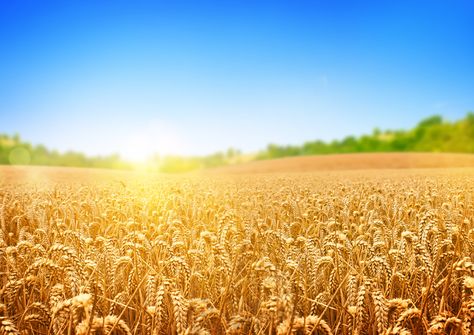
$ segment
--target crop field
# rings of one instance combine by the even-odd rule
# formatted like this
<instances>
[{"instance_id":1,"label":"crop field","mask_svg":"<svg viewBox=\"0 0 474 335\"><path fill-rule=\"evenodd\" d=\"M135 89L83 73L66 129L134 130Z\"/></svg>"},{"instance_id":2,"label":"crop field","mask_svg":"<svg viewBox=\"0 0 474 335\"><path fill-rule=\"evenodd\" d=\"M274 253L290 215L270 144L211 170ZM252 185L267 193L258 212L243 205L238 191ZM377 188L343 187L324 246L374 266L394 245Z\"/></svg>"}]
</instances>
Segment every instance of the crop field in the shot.
<instances>
[{"instance_id":1,"label":"crop field","mask_svg":"<svg viewBox=\"0 0 474 335\"><path fill-rule=\"evenodd\" d=\"M268 160L254 161L242 164L217 168L208 170L212 173L237 174L264 173L280 173L285 172L289 173L302 172L345 170L388 169L429 168L447 168L474 167L474 154L450 153L391 153L368 153L319 155L290 157Z\"/></svg>"},{"instance_id":2,"label":"crop field","mask_svg":"<svg viewBox=\"0 0 474 335\"><path fill-rule=\"evenodd\" d=\"M0 168L0 334L281 334L474 334L474 168L466 168L332 171L265 174L197 174L178 177L80 169Z\"/></svg>"}]
</instances>

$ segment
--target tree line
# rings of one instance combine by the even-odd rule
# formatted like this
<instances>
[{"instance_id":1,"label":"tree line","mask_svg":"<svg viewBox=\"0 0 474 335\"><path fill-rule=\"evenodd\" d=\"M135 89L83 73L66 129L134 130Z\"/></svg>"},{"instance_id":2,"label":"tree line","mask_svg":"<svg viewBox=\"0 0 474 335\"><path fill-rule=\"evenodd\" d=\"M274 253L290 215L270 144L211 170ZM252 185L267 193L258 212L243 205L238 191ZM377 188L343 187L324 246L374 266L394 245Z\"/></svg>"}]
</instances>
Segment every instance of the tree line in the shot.
<instances>
[{"instance_id":1,"label":"tree line","mask_svg":"<svg viewBox=\"0 0 474 335\"><path fill-rule=\"evenodd\" d=\"M432 116L421 121L413 129L405 130L386 130L374 129L372 133L358 137L348 136L343 139L327 142L319 140L305 142L301 145L284 145L270 144L263 150L253 155L245 155L238 150L231 148L224 152L220 152L205 156L186 157L180 156L154 156L149 161L149 167L154 170L162 172L184 172L239 163L244 161L270 159L295 156L342 153L377 152L445 152L474 153L474 113L470 112L463 118L453 122L445 120L439 115ZM2 134L0 138L0 164L32 165L107 168L116 169L133 169L133 164L123 159L117 154L102 156L90 157L80 152L70 151L62 153L55 150L51 150L42 145L33 145L21 139L19 135L12 135Z\"/></svg>"},{"instance_id":2,"label":"tree line","mask_svg":"<svg viewBox=\"0 0 474 335\"><path fill-rule=\"evenodd\" d=\"M42 145L34 145L21 139L20 135L16 134L11 136L6 134L0 134L0 164L7 165L31 165L54 166L77 167L107 168L118 169L131 169L132 165L126 161L122 160L118 154L90 157L82 153L73 151L68 151L62 153L56 150L51 150Z\"/></svg>"},{"instance_id":3,"label":"tree line","mask_svg":"<svg viewBox=\"0 0 474 335\"><path fill-rule=\"evenodd\" d=\"M358 137L352 136L348 136L341 140L337 140L326 142L319 140L313 141L309 141L300 146L269 144L266 149L258 153L257 159L268 159L295 156L322 154L347 153L374 152L444 152L467 153L474 153L474 113L470 112L464 118L457 121L451 122L445 120L439 115L432 116L421 121L413 129L407 130L388 130L382 131L377 128L373 130L372 134L365 135Z\"/></svg>"}]
</instances>

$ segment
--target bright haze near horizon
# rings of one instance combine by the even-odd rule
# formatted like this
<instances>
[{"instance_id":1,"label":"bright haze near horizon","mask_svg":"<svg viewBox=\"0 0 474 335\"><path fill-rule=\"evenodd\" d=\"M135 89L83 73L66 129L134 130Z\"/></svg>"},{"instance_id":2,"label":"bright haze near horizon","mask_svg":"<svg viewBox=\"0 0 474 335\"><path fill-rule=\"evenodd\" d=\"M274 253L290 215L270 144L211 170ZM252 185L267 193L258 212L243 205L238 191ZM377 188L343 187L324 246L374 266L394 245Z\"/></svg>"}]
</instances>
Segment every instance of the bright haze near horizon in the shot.
<instances>
[{"instance_id":1,"label":"bright haze near horizon","mask_svg":"<svg viewBox=\"0 0 474 335\"><path fill-rule=\"evenodd\" d=\"M372 128L399 129L414 127L423 117L439 114L450 120L461 118L474 107L474 1L252 1L25 1L0 1L0 133L19 133L24 140L62 151L73 150L96 156L117 153L128 159L141 160L152 154L204 155L234 147L248 153L265 148L269 143L297 144L316 139L329 140L372 132Z\"/></svg>"}]
</instances>

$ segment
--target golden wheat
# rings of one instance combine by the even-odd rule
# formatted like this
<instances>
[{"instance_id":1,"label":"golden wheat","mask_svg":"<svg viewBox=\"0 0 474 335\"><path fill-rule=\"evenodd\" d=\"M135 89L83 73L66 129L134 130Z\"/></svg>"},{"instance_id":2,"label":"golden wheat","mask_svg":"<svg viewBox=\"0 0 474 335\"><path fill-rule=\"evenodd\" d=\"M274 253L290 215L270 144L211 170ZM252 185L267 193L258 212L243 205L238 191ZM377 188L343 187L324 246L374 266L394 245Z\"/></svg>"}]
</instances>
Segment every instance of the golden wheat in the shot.
<instances>
[{"instance_id":1,"label":"golden wheat","mask_svg":"<svg viewBox=\"0 0 474 335\"><path fill-rule=\"evenodd\" d=\"M0 186L0 334L188 334L368 334L472 334L474 330L474 187L472 170L413 170L409 171L387 171L376 176L373 172L296 174L133 179L118 183L109 181L95 182L62 181L57 183L23 183L13 180Z\"/></svg>"}]
</instances>

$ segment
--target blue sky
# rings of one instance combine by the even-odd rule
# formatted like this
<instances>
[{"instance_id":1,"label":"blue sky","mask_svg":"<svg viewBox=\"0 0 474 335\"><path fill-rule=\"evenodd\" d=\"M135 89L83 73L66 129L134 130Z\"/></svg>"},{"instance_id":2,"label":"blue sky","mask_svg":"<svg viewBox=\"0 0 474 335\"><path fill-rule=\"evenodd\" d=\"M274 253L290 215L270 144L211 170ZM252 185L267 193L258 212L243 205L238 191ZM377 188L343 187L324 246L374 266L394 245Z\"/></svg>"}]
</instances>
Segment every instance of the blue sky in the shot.
<instances>
[{"instance_id":1,"label":"blue sky","mask_svg":"<svg viewBox=\"0 0 474 335\"><path fill-rule=\"evenodd\" d=\"M315 139L327 140L371 132L374 127L395 129L412 127L422 118L439 113L451 120L459 119L474 108L474 1L429 1L193 1L38 1L0 1L0 133L19 133L26 140L63 151L72 149L95 155L117 152L128 158L141 159L154 152L165 154L207 154L233 146L248 153L263 148L269 143L296 144Z\"/></svg>"}]
</instances>

